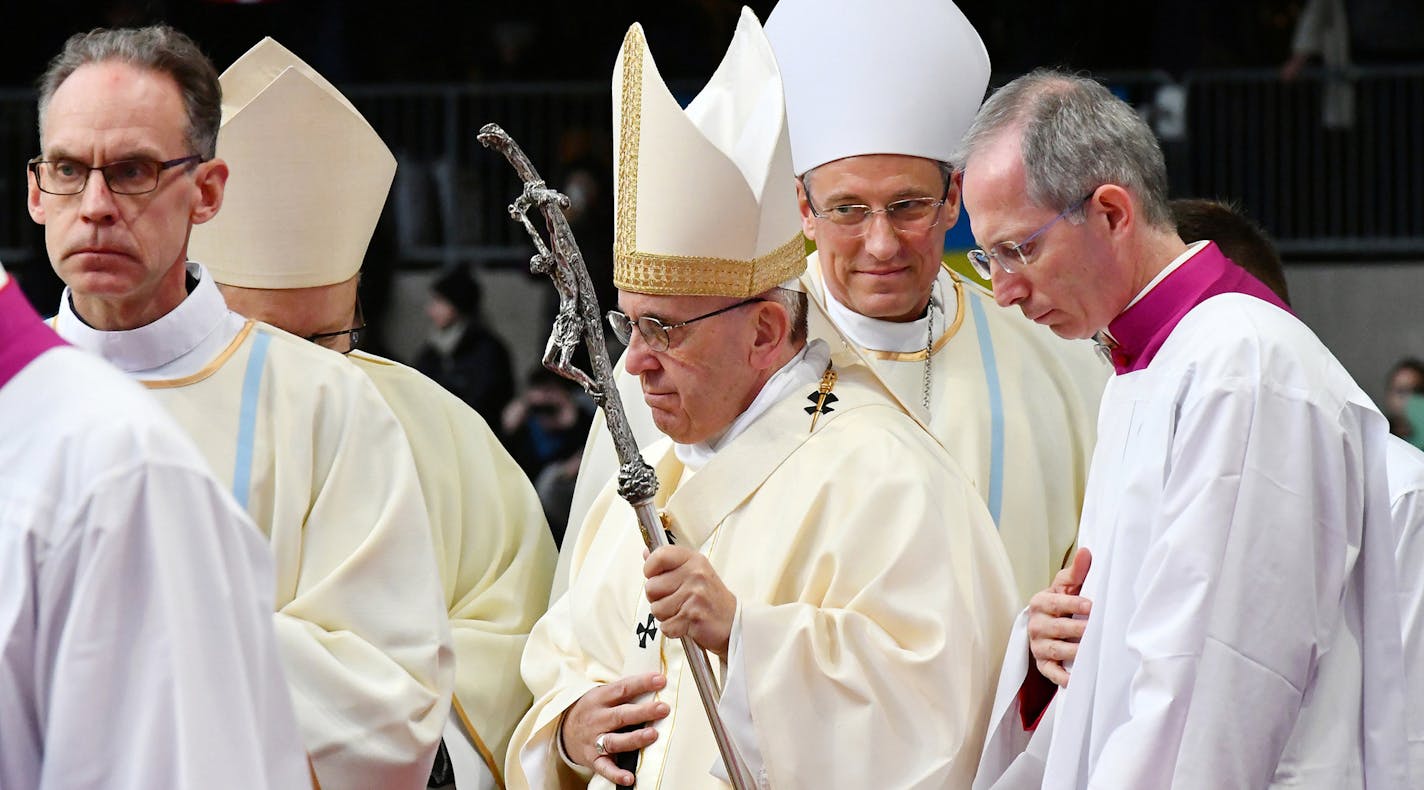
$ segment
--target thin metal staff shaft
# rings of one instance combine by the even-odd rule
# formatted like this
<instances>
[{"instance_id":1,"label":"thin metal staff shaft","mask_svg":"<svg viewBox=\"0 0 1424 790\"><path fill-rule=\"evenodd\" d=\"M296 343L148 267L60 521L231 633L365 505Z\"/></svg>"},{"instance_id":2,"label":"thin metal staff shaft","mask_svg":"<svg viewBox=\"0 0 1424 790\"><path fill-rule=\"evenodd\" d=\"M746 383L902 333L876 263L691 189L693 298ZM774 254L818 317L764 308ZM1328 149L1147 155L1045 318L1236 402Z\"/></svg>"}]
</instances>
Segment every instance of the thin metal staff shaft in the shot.
<instances>
[{"instance_id":1,"label":"thin metal staff shaft","mask_svg":"<svg viewBox=\"0 0 1424 790\"><path fill-rule=\"evenodd\" d=\"M570 203L566 196L548 187L517 143L499 125L490 123L481 128L478 138L483 145L504 155L523 182L523 191L509 208L510 216L522 224L537 249L530 263L531 272L551 276L561 301L543 358L545 368L579 383L603 410L619 460L619 494L634 508L645 544L651 551L669 544L653 501L658 485L654 471L642 458L621 401L603 336L600 311L586 266L563 211ZM755 782L741 759L717 711L720 691L706 652L688 636L680 639L716 742L735 790L755 790ZM591 361L592 376L576 367L571 360L581 340ZM536 207L543 216L550 240L547 244L526 213Z\"/></svg>"}]
</instances>

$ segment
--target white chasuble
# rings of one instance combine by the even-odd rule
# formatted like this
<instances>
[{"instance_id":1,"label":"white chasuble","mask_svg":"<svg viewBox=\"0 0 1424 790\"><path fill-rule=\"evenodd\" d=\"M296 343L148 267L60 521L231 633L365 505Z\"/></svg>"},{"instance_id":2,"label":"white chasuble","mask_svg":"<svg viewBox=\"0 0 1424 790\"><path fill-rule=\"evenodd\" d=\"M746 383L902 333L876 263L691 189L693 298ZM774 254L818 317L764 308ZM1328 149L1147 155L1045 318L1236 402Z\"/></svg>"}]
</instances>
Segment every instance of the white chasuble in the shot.
<instances>
[{"instance_id":1,"label":"white chasuble","mask_svg":"<svg viewBox=\"0 0 1424 790\"><path fill-rule=\"evenodd\" d=\"M999 307L990 293L942 267L933 290L939 308L932 326L903 339L895 330L902 325L849 314L856 326L842 318L849 310L837 304L825 288L817 255L811 254L803 281L824 312L812 309L812 334L834 344L834 337L861 356L910 413L923 422L967 474L993 517L1014 570L1020 606L1050 583L1074 547L1095 435L1099 399L1111 370L1090 341L1066 340L1026 319L1016 308ZM925 397L926 349L929 357L929 394ZM830 318L830 325L817 327L819 317Z\"/></svg>"},{"instance_id":2,"label":"white chasuble","mask_svg":"<svg viewBox=\"0 0 1424 790\"><path fill-rule=\"evenodd\" d=\"M467 740L476 777L455 768L460 788L495 786L502 783L503 761L513 729L531 702L519 672L520 658L530 629L545 610L555 559L553 542L534 488L479 414L427 377L404 365L356 350L347 357L370 378L399 421L411 446L430 518L455 653L455 701L444 740L454 760L460 740Z\"/></svg>"},{"instance_id":3,"label":"white chasuble","mask_svg":"<svg viewBox=\"0 0 1424 790\"><path fill-rule=\"evenodd\" d=\"M765 783L773 788L967 788L975 768L1004 638L1015 606L1011 571L982 502L940 446L892 403L863 366L840 370L833 401L811 431L811 392L797 392L778 401L689 476L668 440L648 452L661 485L655 502L668 517L675 542L701 550L738 600L739 648L726 684L743 683ZM513 737L506 769L510 788L610 787L605 780L569 769L554 744L562 714L589 689L641 671L662 670L669 682L659 696L672 710L657 726L659 737L639 758L638 788L726 788L709 770L720 759L679 642L664 638L643 596L642 545L634 514L610 486L596 499L572 552L571 587L536 625L524 657L523 673L536 699Z\"/></svg>"},{"instance_id":4,"label":"white chasuble","mask_svg":"<svg viewBox=\"0 0 1424 790\"><path fill-rule=\"evenodd\" d=\"M1095 352L1092 342L1063 340L1014 311L997 306L989 293L942 269L934 290L941 305L931 332L915 333L919 343L914 351L885 350L859 345L835 324L820 277L818 260L813 252L801 280L808 293L809 337L825 341L839 360L856 359L869 366L907 411L924 425L958 463L989 510L1013 566L1020 605L1049 585L1074 546L1095 434L1099 398L1111 370ZM616 458L600 411L586 445L565 541L572 546L582 517L603 485L617 473ZM616 365L616 379L635 435L644 448L661 437L641 396L638 381ZM561 551L553 597L565 589L569 556ZM931 348L929 412L924 412L925 346ZM909 336L898 325L861 318L894 336Z\"/></svg>"},{"instance_id":5,"label":"white chasuble","mask_svg":"<svg viewBox=\"0 0 1424 790\"><path fill-rule=\"evenodd\" d=\"M275 624L294 709L319 782L327 788L423 788L449 707L454 675L447 622L424 503L406 436L370 381L339 355L265 324L247 321L227 310L207 273L189 264L200 284L176 309L145 328L123 332L99 332L74 315L67 290L55 323L64 339L100 354L142 382L189 434L213 470L268 538L275 564Z\"/></svg>"}]
</instances>

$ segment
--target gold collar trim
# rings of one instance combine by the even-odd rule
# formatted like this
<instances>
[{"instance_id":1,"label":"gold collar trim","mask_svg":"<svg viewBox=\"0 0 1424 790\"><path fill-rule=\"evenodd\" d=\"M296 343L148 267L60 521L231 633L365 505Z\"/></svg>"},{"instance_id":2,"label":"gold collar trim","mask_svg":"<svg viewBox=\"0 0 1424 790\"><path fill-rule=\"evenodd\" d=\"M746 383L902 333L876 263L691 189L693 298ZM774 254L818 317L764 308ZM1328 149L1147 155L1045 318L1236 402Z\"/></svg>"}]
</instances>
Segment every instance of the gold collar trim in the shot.
<instances>
[{"instance_id":1,"label":"gold collar trim","mask_svg":"<svg viewBox=\"0 0 1424 790\"><path fill-rule=\"evenodd\" d=\"M907 352L897 352L872 349L863 350L877 359L902 362L922 361L938 352L957 334L963 323L966 310L966 305L963 282L959 275L946 267L953 284L956 298L956 313L954 319L943 334L937 338L930 348Z\"/></svg>"},{"instance_id":2,"label":"gold collar trim","mask_svg":"<svg viewBox=\"0 0 1424 790\"><path fill-rule=\"evenodd\" d=\"M226 348L212 361L201 370L191 375L175 379L141 380L140 383L148 389L163 389L184 387L197 383L215 374L231 357L253 331L255 324L254 320L248 320L244 326Z\"/></svg>"}]
</instances>

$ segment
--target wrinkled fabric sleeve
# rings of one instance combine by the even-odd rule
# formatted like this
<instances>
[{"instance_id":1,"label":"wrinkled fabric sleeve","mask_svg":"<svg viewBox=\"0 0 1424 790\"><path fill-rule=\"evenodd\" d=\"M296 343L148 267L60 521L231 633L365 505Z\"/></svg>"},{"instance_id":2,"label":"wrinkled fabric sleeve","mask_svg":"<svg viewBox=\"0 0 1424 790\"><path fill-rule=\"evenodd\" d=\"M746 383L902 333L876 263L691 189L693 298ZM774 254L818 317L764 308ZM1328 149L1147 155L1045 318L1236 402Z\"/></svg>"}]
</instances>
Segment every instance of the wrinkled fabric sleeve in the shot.
<instances>
[{"instance_id":1,"label":"wrinkled fabric sleeve","mask_svg":"<svg viewBox=\"0 0 1424 790\"><path fill-rule=\"evenodd\" d=\"M326 787L423 788L449 707L454 677L449 631L428 519L410 451L403 432L369 380L351 368L349 381L338 392L326 392L319 424L308 428L317 466L311 505L304 522L296 589L276 614L276 624L301 729L319 781Z\"/></svg>"},{"instance_id":2,"label":"wrinkled fabric sleeve","mask_svg":"<svg viewBox=\"0 0 1424 790\"><path fill-rule=\"evenodd\" d=\"M988 729L973 786L974 790L989 790L1023 754L1035 732L1024 728L1021 695L1027 673L1036 671L1029 647L1027 629L1028 609L1023 609L1013 624L1000 673Z\"/></svg>"},{"instance_id":3,"label":"wrinkled fabric sleeve","mask_svg":"<svg viewBox=\"0 0 1424 790\"><path fill-rule=\"evenodd\" d=\"M1403 621L1402 629L1406 675L1410 699L1416 702L1408 708L1410 718L1408 735L1411 773L1416 782L1424 780L1424 706L1418 704L1424 697L1424 490L1417 488L1395 492L1390 510L1399 536L1395 558L1401 586L1400 608ZM1412 447L1406 451L1417 456Z\"/></svg>"},{"instance_id":4,"label":"wrinkled fabric sleeve","mask_svg":"<svg viewBox=\"0 0 1424 790\"><path fill-rule=\"evenodd\" d=\"M456 434L462 439L458 447L464 497L457 513L447 514L461 522L460 546L446 548L458 557L449 604L449 619L457 661L455 689L463 711L498 764L503 759L512 731L532 700L520 676L520 659L532 626L547 608L549 587L556 557L552 538L536 493L520 469L476 413L468 413L472 424Z\"/></svg>"},{"instance_id":5,"label":"wrinkled fabric sleeve","mask_svg":"<svg viewBox=\"0 0 1424 790\"><path fill-rule=\"evenodd\" d=\"M578 585L579 572L611 501L619 501L611 487L607 487L593 503L575 544L566 544L564 550L570 552L571 585L569 590L556 598L531 631L521 662L522 677L533 696L533 704L513 732L505 762L505 777L508 790L568 790L585 787L593 776L591 771L574 767L563 758L558 740L563 716L572 705L591 689L619 679L617 672L580 642L572 616L572 596L591 594Z\"/></svg>"},{"instance_id":6,"label":"wrinkled fabric sleeve","mask_svg":"<svg viewBox=\"0 0 1424 790\"><path fill-rule=\"evenodd\" d=\"M155 460L110 469L62 521L71 524L67 539L48 554L37 593L42 608L36 657L47 669L43 740L48 754L36 786L40 790L105 787L118 790L185 787L289 789L307 785L308 772L271 628L272 572L270 555L260 535L213 478L191 467Z\"/></svg>"},{"instance_id":7,"label":"wrinkled fabric sleeve","mask_svg":"<svg viewBox=\"0 0 1424 790\"><path fill-rule=\"evenodd\" d=\"M1175 430L1159 513L1152 520L1153 541L1135 575L1135 601L1125 641L1140 663L1128 690L1128 719L1107 733L1088 787L1265 787L1271 782L1313 674L1323 637L1340 617L1346 571L1360 542L1363 488L1358 443L1353 443L1339 411L1313 403L1309 393L1273 388L1269 381L1228 377L1186 397Z\"/></svg>"},{"instance_id":8,"label":"wrinkled fabric sleeve","mask_svg":"<svg viewBox=\"0 0 1424 790\"><path fill-rule=\"evenodd\" d=\"M741 602L741 636L751 714L771 787L870 787L923 788L968 787L975 773L992 700L990 688L996 678L1016 598L1008 563L983 504L962 476L928 473L898 474L908 449L882 434L874 447L836 445L843 452L824 479L829 482L806 523L827 531L812 544L817 556L797 558L804 571L786 583L788 603ZM855 469L877 469L875 497L866 497L842 481L854 479Z\"/></svg>"}]
</instances>

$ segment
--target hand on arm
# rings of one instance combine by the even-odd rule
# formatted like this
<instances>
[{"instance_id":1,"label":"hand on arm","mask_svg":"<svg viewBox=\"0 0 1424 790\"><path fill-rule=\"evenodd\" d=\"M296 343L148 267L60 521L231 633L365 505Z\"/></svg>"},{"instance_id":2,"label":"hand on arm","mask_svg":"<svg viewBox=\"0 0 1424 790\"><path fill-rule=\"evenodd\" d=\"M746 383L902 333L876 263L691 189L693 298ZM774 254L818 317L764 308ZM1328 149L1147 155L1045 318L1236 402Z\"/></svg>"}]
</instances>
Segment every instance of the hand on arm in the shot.
<instances>
[{"instance_id":1,"label":"hand on arm","mask_svg":"<svg viewBox=\"0 0 1424 790\"><path fill-rule=\"evenodd\" d=\"M1069 674L1063 663L1075 659L1079 643L1088 621L1073 619L1076 614L1089 615L1092 603L1079 595L1091 563L1091 553L1085 548L1079 548L1070 566L1060 570L1049 588L1034 595L1030 600L1027 626L1030 648L1039 674L1063 688L1068 684Z\"/></svg>"},{"instance_id":2,"label":"hand on arm","mask_svg":"<svg viewBox=\"0 0 1424 790\"><path fill-rule=\"evenodd\" d=\"M689 636L700 646L726 661L732 624L737 610L737 599L723 583L705 556L681 546L665 546L651 553L646 559L643 570L646 578L645 593L652 606L651 611L667 636L675 638Z\"/></svg>"},{"instance_id":3,"label":"hand on arm","mask_svg":"<svg viewBox=\"0 0 1424 790\"><path fill-rule=\"evenodd\" d=\"M569 708L562 719L559 734L565 753L575 762L591 769L616 785L627 786L634 785L634 774L617 766L612 755L645 748L656 740L657 733L650 724L667 716L670 710L666 703L654 700L635 702L638 697L663 689L667 680L662 674L653 673L644 675L630 676L590 690ZM639 724L649 725L628 733L617 732L621 727ZM603 754L598 751L597 738L603 737Z\"/></svg>"}]
</instances>

